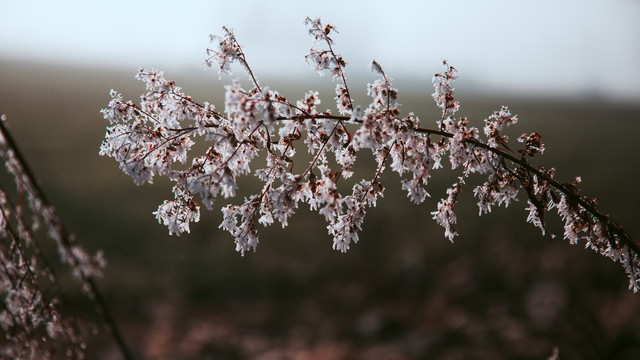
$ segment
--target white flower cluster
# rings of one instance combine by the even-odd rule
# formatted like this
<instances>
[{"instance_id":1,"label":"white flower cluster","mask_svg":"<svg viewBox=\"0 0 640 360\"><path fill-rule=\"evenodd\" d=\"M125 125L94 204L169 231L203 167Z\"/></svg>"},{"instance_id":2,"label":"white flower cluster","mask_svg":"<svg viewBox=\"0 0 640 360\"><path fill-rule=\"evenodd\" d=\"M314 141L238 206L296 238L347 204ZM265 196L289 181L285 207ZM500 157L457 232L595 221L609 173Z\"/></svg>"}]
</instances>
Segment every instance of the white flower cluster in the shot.
<instances>
[{"instance_id":1,"label":"white flower cluster","mask_svg":"<svg viewBox=\"0 0 640 360\"><path fill-rule=\"evenodd\" d=\"M342 81L336 85L335 93L338 111L342 114L350 114L353 110L353 106L351 97L348 90L344 73L344 68L347 64L345 60L339 55L335 53L332 46L333 40L329 35L337 30L330 24L323 25L319 19L306 18L305 23L308 28L309 34L314 37L314 42L309 53L304 57L309 65L322 75L327 71L331 74L332 79Z\"/></svg>"},{"instance_id":2,"label":"white flower cluster","mask_svg":"<svg viewBox=\"0 0 640 360\"><path fill-rule=\"evenodd\" d=\"M236 40L232 30L225 27L222 28L225 33L225 36L210 35L210 40L213 44L217 42L218 47L218 51L209 48L206 50L208 57L204 62L210 67L214 64L218 64L220 74L230 74L231 70L230 66L232 62L238 61L242 62L244 55L239 45Z\"/></svg>"},{"instance_id":3,"label":"white flower cluster","mask_svg":"<svg viewBox=\"0 0 640 360\"><path fill-rule=\"evenodd\" d=\"M260 87L232 31L225 28L223 37L212 37L219 48L208 51L207 64L218 63L221 72L228 73L230 62L239 61L251 77L254 87L247 91L236 81L226 87L225 112L216 112L211 104L197 104L171 81L165 80L160 72L142 70L137 77L146 83L148 92L139 105L124 101L116 91L103 115L111 123L99 154L113 157L136 183L151 182L155 175L163 175L174 181L175 200L163 203L155 213L158 220L168 226L171 233L189 232L189 223L199 219L199 204L193 199L197 194L209 209L218 196L231 197L235 195L238 176L252 173L264 184L260 192L246 198L242 204L223 206L224 219L220 227L234 236L237 250L243 254L257 247L259 225L268 226L277 220L284 227L302 201L325 218L334 249L344 252L357 241L368 207L375 206L377 198L385 193L379 177L388 166L401 177L401 184L412 202L421 204L429 195L426 188L431 172L442 167L443 159L448 158L452 169L461 169L461 174L431 215L445 230L445 236L451 240L457 235L455 206L467 178L473 174L485 176L484 183L473 190L480 214L490 212L494 206L507 206L516 201L522 189L527 195L527 220L546 233L545 214L555 207L565 224L564 236L572 243L584 240L588 246L624 265L634 291L640 290L640 249L620 226L597 210L594 202L579 193L577 183L563 184L554 180L554 171L532 166L528 160L545 150L538 133L523 134L518 140L524 147L515 151L507 145L508 137L502 134L504 128L517 122L517 118L504 106L486 119L482 131L470 125L468 119L454 116L461 105L455 100L452 83L457 76L456 69L445 62L445 71L434 76L434 100L442 110L442 117L436 121L437 129L423 128L415 115L400 116L397 90L378 62L372 61L371 70L380 77L366 87L372 101L366 106L354 106L343 71L347 62L333 50L333 26L308 18L305 22L314 41L306 61L321 74L328 72L336 82L336 107L340 115L318 111L318 92L311 91L294 103L274 91ZM350 194L342 194L339 185L342 179L351 177L358 153L366 148L373 153L377 166L374 175L356 182ZM211 144L204 154L187 159L196 136ZM312 157L304 167L294 167L296 152L303 145ZM266 166L250 169L250 162L262 154L266 159Z\"/></svg>"}]
</instances>

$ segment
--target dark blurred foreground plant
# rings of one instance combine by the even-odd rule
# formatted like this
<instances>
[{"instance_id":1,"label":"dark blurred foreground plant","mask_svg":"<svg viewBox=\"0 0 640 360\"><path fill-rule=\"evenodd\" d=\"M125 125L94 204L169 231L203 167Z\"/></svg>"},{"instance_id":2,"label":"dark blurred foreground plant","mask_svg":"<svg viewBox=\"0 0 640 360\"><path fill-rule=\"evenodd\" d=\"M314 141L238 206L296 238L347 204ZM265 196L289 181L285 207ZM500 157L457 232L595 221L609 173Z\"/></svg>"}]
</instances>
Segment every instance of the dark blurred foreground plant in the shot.
<instances>
[{"instance_id":1,"label":"dark blurred foreground plant","mask_svg":"<svg viewBox=\"0 0 640 360\"><path fill-rule=\"evenodd\" d=\"M574 245L583 240L586 247L622 264L630 280L629 290L640 291L640 248L621 226L597 209L595 200L579 193L580 177L569 183L554 179L555 170L532 165L531 159L545 150L539 133L524 134L517 139L521 144L517 149L501 131L518 120L505 106L485 119L482 129L471 126L466 118L454 116L459 107L451 83L456 77L456 69L445 62L444 72L435 74L433 99L443 112L433 128L424 127L413 113L400 117L397 89L392 87L391 80L376 61L372 61L371 70L380 77L366 87L372 101L366 107L356 106L349 90L344 71L347 62L333 49L333 26L308 18L305 22L314 41L306 60L317 71L337 81L335 96L338 114L318 111L319 92L309 91L303 99L292 102L277 92L259 84L232 30L224 27L222 36L210 36L215 49L207 49L206 65L219 67L219 73L230 74L232 62L240 63L251 79L251 90L243 89L237 80L226 86L225 112L216 111L211 103L197 103L158 70L140 70L136 77L145 83L147 90L137 105L111 90L112 100L102 113L110 123L99 154L113 157L136 184L151 183L156 175L165 176L173 181L174 200L164 202L154 213L159 222L168 226L170 235L188 232L190 223L200 221L200 201L210 210L217 196L232 197L236 194L238 176L249 174L252 160L264 155L264 163L252 172L265 184L259 192L244 199L241 204L224 206L221 227L235 237L236 249L243 254L258 245L258 224L271 225L276 220L284 227L302 201L325 218L334 249L344 252L356 242L368 207L372 207L385 190L379 177L388 167L402 177L401 184L412 202L421 204L429 194L425 188L433 171L442 167L443 159L448 159L453 170L460 169L459 177L431 214L437 223L444 227L446 236L450 241L457 235L455 205L468 177L473 173L484 176L484 183L472 189L480 214L487 213L495 206L508 206L525 192L527 221L549 234L544 217L553 210L564 223L564 238ZM355 183L350 193L341 191L337 183L354 175L353 168L360 150L371 150L378 165L368 177ZM311 159L304 167L294 166L294 158L300 147L306 147ZM203 154L189 158L195 137L211 144Z\"/></svg>"},{"instance_id":2,"label":"dark blurred foreground plant","mask_svg":"<svg viewBox=\"0 0 640 360\"><path fill-rule=\"evenodd\" d=\"M0 120L0 157L7 172L0 177L0 246L0 328L3 335L0 339L0 359L32 359L37 360L55 358L82 359L85 354L88 325L78 318L67 314L60 309L64 304L64 294L56 271L47 258L43 250L51 240L55 243L61 263L73 272L74 276L80 280L84 294L94 303L108 330L115 339L124 359L131 357L94 279L100 276L105 266L105 261L100 251L91 257L80 245L74 235L66 230L32 173L5 124L6 118L3 114ZM44 236L41 229L47 232Z\"/></svg>"}]
</instances>

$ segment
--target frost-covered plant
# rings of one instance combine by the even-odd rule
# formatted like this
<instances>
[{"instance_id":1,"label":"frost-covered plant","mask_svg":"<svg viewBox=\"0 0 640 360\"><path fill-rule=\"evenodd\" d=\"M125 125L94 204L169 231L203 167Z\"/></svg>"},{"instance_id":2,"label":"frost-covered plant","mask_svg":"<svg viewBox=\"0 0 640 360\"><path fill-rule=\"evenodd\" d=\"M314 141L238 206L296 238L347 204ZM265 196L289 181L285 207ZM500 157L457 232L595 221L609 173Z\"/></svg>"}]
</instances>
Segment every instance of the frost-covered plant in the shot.
<instances>
[{"instance_id":1,"label":"frost-covered plant","mask_svg":"<svg viewBox=\"0 0 640 360\"><path fill-rule=\"evenodd\" d=\"M2 337L0 341L0 359L44 359L55 358L82 359L86 348L83 332L87 331L85 323L60 311L63 293L56 273L42 250L46 241L55 241L61 263L68 267L81 282L83 291L96 305L108 324L107 328L117 336L117 329L94 281L95 277L101 275L105 265L105 261L100 251L90 256L80 245L73 234L67 232L56 213L55 208L49 203L22 156L5 124L6 116L0 117L0 156L6 172L2 172L0 186L0 326Z\"/></svg>"},{"instance_id":2,"label":"frost-covered plant","mask_svg":"<svg viewBox=\"0 0 640 360\"><path fill-rule=\"evenodd\" d=\"M459 177L432 213L433 219L445 229L445 237L452 241L458 234L455 228L457 199L471 173L483 176L484 182L473 189L480 215L489 212L496 206L509 206L523 191L526 196L527 221L549 234L544 217L553 210L564 221L564 237L572 244L583 241L587 247L623 265L630 279L629 289L640 291L640 248L616 222L597 210L595 200L582 195L579 190L580 178L566 184L554 179L554 170L531 165L530 159L545 151L539 133L524 134L517 140L522 144L517 150L502 131L519 120L504 106L485 119L482 129L470 125L466 117L455 117L460 104L455 100L452 82L456 77L457 70L444 61L444 71L433 76L434 100L443 113L432 128L425 127L413 113L400 117L397 90L379 63L374 60L370 68L380 78L366 86L371 102L365 106L356 106L348 88L344 70L347 62L334 50L333 36L335 28L308 17L305 22L314 43L305 59L318 73L327 74L336 82L335 97L338 114L317 110L320 102L318 91L308 91L302 100L292 102L277 92L259 84L232 30L223 27L223 35L210 37L214 47L207 50L206 65L218 67L220 74L231 74L231 64L238 63L247 71L252 83L249 89L243 88L237 80L226 86L225 111L217 111L211 103L197 103L158 70L140 70L136 77L145 83L147 90L138 105L112 90L112 100L102 113L110 123L99 154L113 157L136 184L151 183L155 176L165 176L173 181L174 200L165 201L154 214L174 235L189 231L189 223L199 221L200 202L210 210L218 197L230 198L236 194L238 176L252 173L264 184L259 192L245 198L240 204L222 206L223 220L220 226L234 237L237 251L243 254L257 247L259 225L268 226L277 221L284 227L302 202L324 217L334 249L345 252L357 241L367 211L385 193L380 176L388 167L401 177L401 186L413 203L422 203L428 195L426 188L429 178L448 159L452 168L460 171ZM371 151L378 165L371 175L354 183L350 193L339 187L341 180L354 176L354 164L361 151ZM311 159L302 167L294 167L294 155L304 146ZM195 140L209 143L204 154L188 157ZM264 165L249 166L255 158L264 158Z\"/></svg>"}]
</instances>

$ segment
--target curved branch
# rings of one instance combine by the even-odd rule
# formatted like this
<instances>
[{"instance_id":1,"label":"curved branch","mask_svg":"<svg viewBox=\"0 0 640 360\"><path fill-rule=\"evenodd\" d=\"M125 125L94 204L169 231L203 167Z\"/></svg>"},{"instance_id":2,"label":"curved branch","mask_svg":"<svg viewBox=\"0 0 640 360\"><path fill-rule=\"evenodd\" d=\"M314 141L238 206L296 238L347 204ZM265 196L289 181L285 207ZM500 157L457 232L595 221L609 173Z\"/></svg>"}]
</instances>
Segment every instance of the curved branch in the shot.
<instances>
[{"instance_id":1,"label":"curved branch","mask_svg":"<svg viewBox=\"0 0 640 360\"><path fill-rule=\"evenodd\" d=\"M616 222L607 215L600 212L593 205L588 203L581 197L561 183L549 176L539 169L535 167L522 158L518 157L499 148L493 147L476 139L468 138L462 141L491 152L504 159L508 160L532 173L543 180L575 202L605 224L609 224L621 241L637 254L640 255L640 245L634 242L630 235ZM362 120L354 120L347 116L343 116L327 114L322 114L308 115L300 114L289 118L280 117L275 120L280 120L323 119L335 120L339 122L346 121L353 121L362 125ZM413 130L419 133L430 135L436 135L448 138L452 138L454 134L441 130L425 128L415 128Z\"/></svg>"}]
</instances>

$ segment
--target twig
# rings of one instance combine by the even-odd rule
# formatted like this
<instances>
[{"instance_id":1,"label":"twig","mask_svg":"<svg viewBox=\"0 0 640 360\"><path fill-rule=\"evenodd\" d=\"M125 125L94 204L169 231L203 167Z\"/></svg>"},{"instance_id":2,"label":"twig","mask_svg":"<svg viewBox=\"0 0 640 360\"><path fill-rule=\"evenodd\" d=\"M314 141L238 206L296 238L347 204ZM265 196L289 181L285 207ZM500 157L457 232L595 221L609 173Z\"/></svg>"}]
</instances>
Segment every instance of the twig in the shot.
<instances>
[{"instance_id":1,"label":"twig","mask_svg":"<svg viewBox=\"0 0 640 360\"><path fill-rule=\"evenodd\" d=\"M101 292L92 276L80 271L83 282L89 286L91 292L94 296L94 303L98 312L103 318L106 327L114 339L119 349L121 354L125 360L132 360L134 359L120 332L118 327L107 305ZM11 134L4 123L4 121L0 121L0 131L6 142L8 148L12 149L18 162L22 167L24 173L31 184L38 197L46 208L52 208L52 207L40 185L27 163ZM70 249L75 241L70 235L56 216L57 221L58 231L61 236L61 240L66 247Z\"/></svg>"}]
</instances>

